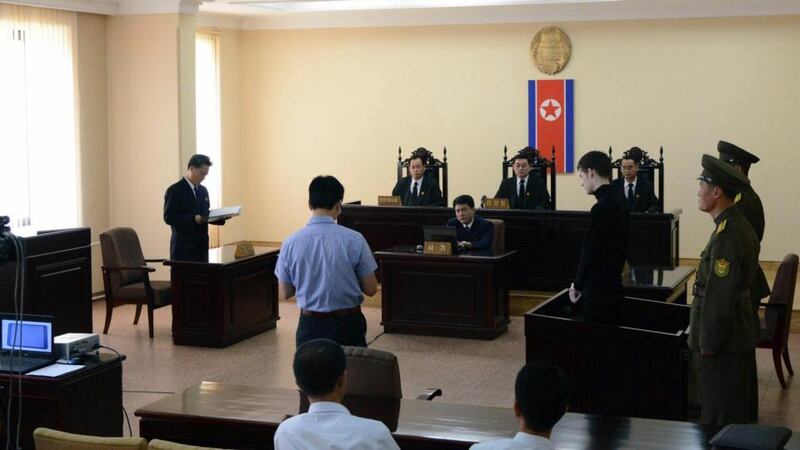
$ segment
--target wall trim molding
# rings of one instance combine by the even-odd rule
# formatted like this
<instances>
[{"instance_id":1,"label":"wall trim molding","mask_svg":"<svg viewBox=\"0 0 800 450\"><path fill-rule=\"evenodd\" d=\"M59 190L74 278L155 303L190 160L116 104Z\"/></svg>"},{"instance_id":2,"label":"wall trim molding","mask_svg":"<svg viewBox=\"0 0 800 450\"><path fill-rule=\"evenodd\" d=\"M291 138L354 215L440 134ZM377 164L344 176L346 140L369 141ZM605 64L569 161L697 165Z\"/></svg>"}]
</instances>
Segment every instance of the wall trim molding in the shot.
<instances>
[{"instance_id":1,"label":"wall trim molding","mask_svg":"<svg viewBox=\"0 0 800 450\"><path fill-rule=\"evenodd\" d=\"M626 20L653 20L775 16L800 14L800 2L792 3L786 0L779 0L774 2L758 3L741 1L732 6L719 1L711 1L689 9L676 2L650 3L646 8L633 5L628 1L573 4L547 4L446 8L296 12L278 12L266 14L255 9L252 13L226 13L221 4L207 3L201 8L200 16L208 16L208 20L238 20L242 30L349 28L462 25L475 25L529 23L592 22Z\"/></svg>"}]
</instances>

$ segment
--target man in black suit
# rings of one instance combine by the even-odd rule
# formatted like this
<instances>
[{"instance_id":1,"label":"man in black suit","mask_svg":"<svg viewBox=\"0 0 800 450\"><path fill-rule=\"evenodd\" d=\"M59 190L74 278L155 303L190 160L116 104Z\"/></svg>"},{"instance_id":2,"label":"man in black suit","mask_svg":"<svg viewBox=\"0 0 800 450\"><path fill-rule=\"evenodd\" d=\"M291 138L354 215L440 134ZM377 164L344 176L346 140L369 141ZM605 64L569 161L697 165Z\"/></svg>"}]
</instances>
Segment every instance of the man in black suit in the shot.
<instances>
[{"instance_id":1,"label":"man in black suit","mask_svg":"<svg viewBox=\"0 0 800 450\"><path fill-rule=\"evenodd\" d=\"M453 201L456 217L448 221L447 226L455 226L457 231L457 243L458 249L487 250L491 249L493 243L494 233L494 225L489 221L482 218L476 214L475 206L473 198L468 195L460 195Z\"/></svg>"},{"instance_id":2,"label":"man in black suit","mask_svg":"<svg viewBox=\"0 0 800 450\"><path fill-rule=\"evenodd\" d=\"M207 261L209 244L208 227L209 203L208 190L200 184L208 174L209 168L212 164L207 155L195 154L190 159L185 176L168 188L165 194L164 209L164 221L171 226L172 233L170 243L170 259L176 260ZM216 225L223 225L225 220L210 223Z\"/></svg>"},{"instance_id":3,"label":"man in black suit","mask_svg":"<svg viewBox=\"0 0 800 450\"><path fill-rule=\"evenodd\" d=\"M445 206L443 197L437 181L431 177L425 176L426 166L422 156L417 153L425 149L421 148L412 154L409 160L409 175L398 181L393 190L392 195L401 197L401 201L404 206Z\"/></svg>"},{"instance_id":4,"label":"man in black suit","mask_svg":"<svg viewBox=\"0 0 800 450\"><path fill-rule=\"evenodd\" d=\"M645 178L639 177L637 175L642 157L642 151L637 147L633 147L623 155L621 169L623 177L615 179L611 185L622 192L626 200L626 203L630 212L641 212L652 213L659 212L659 204L658 199L655 194L653 184Z\"/></svg>"},{"instance_id":5,"label":"man in black suit","mask_svg":"<svg viewBox=\"0 0 800 450\"><path fill-rule=\"evenodd\" d=\"M590 220L587 233L582 244L581 254L575 281L570 288L569 296L573 303L579 303L585 320L604 323L615 323L623 297L622 272L627 255L629 224L629 215L624 198L618 190L610 186L611 168L610 158L604 152L590 151L578 161L578 174L585 193L597 197L597 203L590 209Z\"/></svg>"},{"instance_id":6,"label":"man in black suit","mask_svg":"<svg viewBox=\"0 0 800 450\"><path fill-rule=\"evenodd\" d=\"M513 163L512 168L515 176L502 181L494 198L508 198L511 209L544 210L551 210L550 198L544 183L536 174L530 176L533 166L535 151L530 147L525 147L512 159Z\"/></svg>"}]
</instances>

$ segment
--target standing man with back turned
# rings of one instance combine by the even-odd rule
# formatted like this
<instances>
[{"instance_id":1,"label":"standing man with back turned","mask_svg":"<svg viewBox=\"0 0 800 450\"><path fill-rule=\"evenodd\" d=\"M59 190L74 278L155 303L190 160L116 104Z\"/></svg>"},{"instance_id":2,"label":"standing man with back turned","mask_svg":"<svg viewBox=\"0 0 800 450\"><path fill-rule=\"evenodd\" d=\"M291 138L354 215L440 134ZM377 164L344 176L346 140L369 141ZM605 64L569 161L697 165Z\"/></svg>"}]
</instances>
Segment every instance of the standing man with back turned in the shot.
<instances>
[{"instance_id":1,"label":"standing man with back turned","mask_svg":"<svg viewBox=\"0 0 800 450\"><path fill-rule=\"evenodd\" d=\"M170 260L208 261L209 240L208 231L209 198L207 189L201 184L207 175L212 164L208 156L200 154L194 154L189 161L186 174L182 178L167 189L164 202L164 221L171 226L172 233L170 243ZM210 223L213 225L223 225L225 220Z\"/></svg>"},{"instance_id":2,"label":"standing man with back turned","mask_svg":"<svg viewBox=\"0 0 800 450\"><path fill-rule=\"evenodd\" d=\"M722 426L732 423L748 423L750 416L749 404L751 400L751 375L756 343L759 339L759 326L751 300L750 290L755 279L756 256L759 250L759 243L750 223L734 205L736 194L749 183L748 179L727 164L710 155L703 155L698 196L698 208L712 216L715 227L705 248L702 253L693 290L688 341L702 411L701 423L712 426Z\"/></svg>"},{"instance_id":3,"label":"standing man with back turned","mask_svg":"<svg viewBox=\"0 0 800 450\"><path fill-rule=\"evenodd\" d=\"M341 345L366 347L366 321L361 311L363 295L373 296L377 293L376 263L367 242L360 233L339 225L335 221L341 213L344 187L334 176L318 176L310 183L308 204L312 215L306 226L283 241L276 267L275 274L279 282L279 300L286 300L294 296L301 311L296 337L296 346L313 339L322 338L331 340Z\"/></svg>"},{"instance_id":4,"label":"standing man with back turned","mask_svg":"<svg viewBox=\"0 0 800 450\"><path fill-rule=\"evenodd\" d=\"M578 174L585 193L597 197L597 202L590 210L589 228L583 242L576 278L569 292L571 301L582 307L585 320L604 323L615 323L623 297L622 273L627 255L629 224L629 214L622 193L610 185L611 169L611 160L605 153L598 151L589 151L578 161Z\"/></svg>"}]
</instances>

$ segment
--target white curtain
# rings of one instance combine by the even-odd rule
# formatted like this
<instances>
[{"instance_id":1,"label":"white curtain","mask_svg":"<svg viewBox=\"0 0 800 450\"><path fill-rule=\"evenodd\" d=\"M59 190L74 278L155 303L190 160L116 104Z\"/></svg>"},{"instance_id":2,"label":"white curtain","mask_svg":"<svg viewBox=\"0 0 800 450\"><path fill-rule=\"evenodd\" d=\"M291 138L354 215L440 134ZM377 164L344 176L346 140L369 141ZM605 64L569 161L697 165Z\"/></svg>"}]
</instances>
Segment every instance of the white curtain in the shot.
<instances>
[{"instance_id":1,"label":"white curtain","mask_svg":"<svg viewBox=\"0 0 800 450\"><path fill-rule=\"evenodd\" d=\"M217 34L201 32L196 34L196 108L197 152L209 156L213 165L204 183L209 191L209 196L212 208L218 208L221 204L221 175L222 171L221 148L220 86L218 56L219 38Z\"/></svg>"},{"instance_id":2,"label":"white curtain","mask_svg":"<svg viewBox=\"0 0 800 450\"><path fill-rule=\"evenodd\" d=\"M77 13L4 4L0 4L0 162L0 215L11 215L12 227L17 231L26 231L78 226L78 180L75 84L73 58Z\"/></svg>"},{"instance_id":3,"label":"white curtain","mask_svg":"<svg viewBox=\"0 0 800 450\"><path fill-rule=\"evenodd\" d=\"M203 184L208 188L211 208L219 208L222 204L222 190L221 183L223 166L222 162L221 141L220 86L219 75L219 34L198 31L196 38L195 66L196 70L196 131L197 153L208 155L213 164ZM220 247L220 227L212 226L209 228L210 248Z\"/></svg>"}]
</instances>

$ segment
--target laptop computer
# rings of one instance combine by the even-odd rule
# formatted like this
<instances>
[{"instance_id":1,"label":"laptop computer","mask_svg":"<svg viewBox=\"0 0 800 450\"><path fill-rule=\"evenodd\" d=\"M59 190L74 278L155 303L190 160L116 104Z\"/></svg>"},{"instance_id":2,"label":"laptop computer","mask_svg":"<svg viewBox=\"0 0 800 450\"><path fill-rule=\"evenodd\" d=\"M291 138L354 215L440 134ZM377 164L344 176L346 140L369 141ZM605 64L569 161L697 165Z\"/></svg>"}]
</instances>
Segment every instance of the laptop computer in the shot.
<instances>
[{"instance_id":1,"label":"laptop computer","mask_svg":"<svg viewBox=\"0 0 800 450\"><path fill-rule=\"evenodd\" d=\"M0 319L1 330L0 335L0 372L26 373L51 364L55 362L57 358L53 351L53 343L52 316L24 315L17 320L13 314L1 314Z\"/></svg>"},{"instance_id":2,"label":"laptop computer","mask_svg":"<svg viewBox=\"0 0 800 450\"><path fill-rule=\"evenodd\" d=\"M443 226L423 225L423 231L424 241L427 242L431 241L444 242L449 242L453 245L453 250L456 250L457 238L456 227L448 226Z\"/></svg>"}]
</instances>

